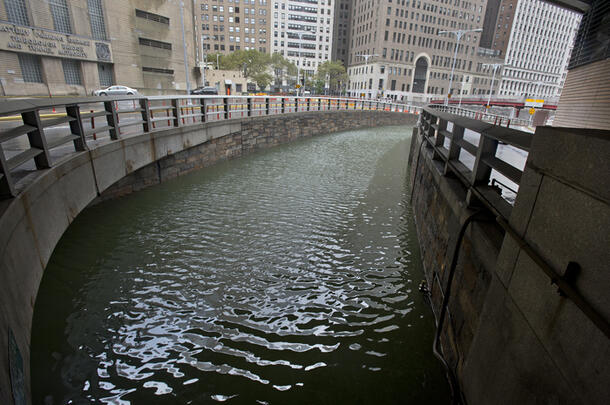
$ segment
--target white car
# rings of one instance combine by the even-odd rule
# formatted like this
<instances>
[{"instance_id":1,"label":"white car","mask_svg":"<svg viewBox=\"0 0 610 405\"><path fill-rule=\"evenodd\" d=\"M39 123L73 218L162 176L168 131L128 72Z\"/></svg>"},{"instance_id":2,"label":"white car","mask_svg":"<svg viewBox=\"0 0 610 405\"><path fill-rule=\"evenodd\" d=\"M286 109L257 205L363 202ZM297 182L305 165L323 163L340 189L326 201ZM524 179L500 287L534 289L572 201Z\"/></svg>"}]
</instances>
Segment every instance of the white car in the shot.
<instances>
[{"instance_id":1,"label":"white car","mask_svg":"<svg viewBox=\"0 0 610 405\"><path fill-rule=\"evenodd\" d=\"M104 89L97 90L92 93L96 96L104 96L125 95L137 95L138 91L130 87L117 85L114 85Z\"/></svg>"}]
</instances>

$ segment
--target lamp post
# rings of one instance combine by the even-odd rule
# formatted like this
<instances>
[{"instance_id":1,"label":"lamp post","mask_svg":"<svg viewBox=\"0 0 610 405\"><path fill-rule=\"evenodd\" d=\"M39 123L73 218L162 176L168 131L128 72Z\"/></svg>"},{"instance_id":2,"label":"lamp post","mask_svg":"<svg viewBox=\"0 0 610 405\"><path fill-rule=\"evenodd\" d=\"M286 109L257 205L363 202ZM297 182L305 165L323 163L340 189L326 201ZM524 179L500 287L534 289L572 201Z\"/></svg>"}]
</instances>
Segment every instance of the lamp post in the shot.
<instances>
[{"instance_id":1,"label":"lamp post","mask_svg":"<svg viewBox=\"0 0 610 405\"><path fill-rule=\"evenodd\" d=\"M451 89L455 67L456 59L460 41L463 35L469 32L480 32L482 31L481 27L476 29L468 30L444 31L439 31L438 33L439 35L444 34L455 34L457 39L453 58L452 67L449 86L447 96L445 101L445 105L448 105Z\"/></svg>"},{"instance_id":2,"label":"lamp post","mask_svg":"<svg viewBox=\"0 0 610 405\"><path fill-rule=\"evenodd\" d=\"M297 84L300 85L300 80L299 82L300 74L301 52L302 40L302 35L306 33L307 32L297 32L296 35L298 35L299 39L299 49L298 54L297 73ZM299 95L299 89L297 86L297 98Z\"/></svg>"},{"instance_id":3,"label":"lamp post","mask_svg":"<svg viewBox=\"0 0 610 405\"><path fill-rule=\"evenodd\" d=\"M487 104L487 108L491 107L490 106L490 101L492 93L493 86L495 78L496 70L504 65L501 63L495 63L493 64L484 64L481 66L486 67L491 67L493 70L492 80L491 82L489 94Z\"/></svg>"},{"instance_id":4,"label":"lamp post","mask_svg":"<svg viewBox=\"0 0 610 405\"><path fill-rule=\"evenodd\" d=\"M357 55L365 59L365 74L368 74L368 62L369 58L373 57L377 57L380 55L376 54L360 54L362 55Z\"/></svg>"},{"instance_id":5,"label":"lamp post","mask_svg":"<svg viewBox=\"0 0 610 405\"><path fill-rule=\"evenodd\" d=\"M461 108L462 96L464 83L466 82L466 77L464 77L461 83L460 90L459 106L457 107Z\"/></svg>"},{"instance_id":6,"label":"lamp post","mask_svg":"<svg viewBox=\"0 0 610 405\"><path fill-rule=\"evenodd\" d=\"M207 53L206 55L205 49L204 40L209 39L209 35L201 35L201 45L202 49L201 58L201 63L200 65L202 77L202 86L206 86L205 75L205 71L207 64Z\"/></svg>"}]
</instances>

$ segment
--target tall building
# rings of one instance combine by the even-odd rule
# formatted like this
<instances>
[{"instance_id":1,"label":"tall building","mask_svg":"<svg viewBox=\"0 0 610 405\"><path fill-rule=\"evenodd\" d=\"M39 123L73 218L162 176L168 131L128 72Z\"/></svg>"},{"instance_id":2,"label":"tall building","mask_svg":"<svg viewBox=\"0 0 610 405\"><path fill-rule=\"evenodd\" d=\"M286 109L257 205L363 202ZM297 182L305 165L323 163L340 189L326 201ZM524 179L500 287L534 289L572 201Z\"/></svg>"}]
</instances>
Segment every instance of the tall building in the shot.
<instances>
[{"instance_id":1,"label":"tall building","mask_svg":"<svg viewBox=\"0 0 610 405\"><path fill-rule=\"evenodd\" d=\"M273 0L272 13L272 53L279 53L309 74L314 74L318 65L331 59L333 50L332 51L333 25L335 8L331 0Z\"/></svg>"},{"instance_id":2,"label":"tall building","mask_svg":"<svg viewBox=\"0 0 610 405\"><path fill-rule=\"evenodd\" d=\"M196 0L194 20L197 28L197 58L201 60L201 51L206 54L213 53L227 54L239 50L247 50L254 49L264 53L270 53L269 41L270 37L270 0Z\"/></svg>"},{"instance_id":3,"label":"tall building","mask_svg":"<svg viewBox=\"0 0 610 405\"><path fill-rule=\"evenodd\" d=\"M351 6L350 47L348 63L348 73L350 77L349 93L354 96L376 97L381 96L405 100L424 100L443 97L447 94L479 95L496 94L497 84L491 90L492 70L484 64L501 62L496 56L479 47L481 33L472 31L482 27L486 0L457 1L451 0L354 0ZM455 58L453 81L450 89L450 81L458 30L466 31L461 35Z\"/></svg>"},{"instance_id":4,"label":"tall building","mask_svg":"<svg viewBox=\"0 0 610 405\"><path fill-rule=\"evenodd\" d=\"M348 0L335 0L334 21L332 44L332 60L335 61L340 60L346 68L348 64L349 46L350 20L351 7L352 1Z\"/></svg>"},{"instance_id":5,"label":"tall building","mask_svg":"<svg viewBox=\"0 0 610 405\"><path fill-rule=\"evenodd\" d=\"M504 60L504 65L499 92L500 96L515 98L523 97L548 99L556 101L560 95L565 80L570 54L582 14L539 0L501 0L494 27L495 31L491 43L492 49L496 50Z\"/></svg>"},{"instance_id":6,"label":"tall building","mask_svg":"<svg viewBox=\"0 0 610 405\"><path fill-rule=\"evenodd\" d=\"M0 3L0 92L5 96L54 95L89 95L96 89L114 84L120 84L133 87L145 94L181 93L195 84L196 76L194 52L194 35L191 3L174 0L159 2L140 0L117 1L106 0L5 0Z\"/></svg>"}]
</instances>

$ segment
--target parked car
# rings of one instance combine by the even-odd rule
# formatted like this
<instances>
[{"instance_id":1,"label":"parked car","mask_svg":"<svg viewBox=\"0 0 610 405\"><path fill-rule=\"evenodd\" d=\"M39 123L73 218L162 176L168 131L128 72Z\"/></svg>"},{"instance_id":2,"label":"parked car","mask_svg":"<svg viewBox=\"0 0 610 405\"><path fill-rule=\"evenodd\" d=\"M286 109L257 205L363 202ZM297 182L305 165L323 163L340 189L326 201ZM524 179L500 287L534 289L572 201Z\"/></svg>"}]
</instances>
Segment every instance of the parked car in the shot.
<instances>
[{"instance_id":1,"label":"parked car","mask_svg":"<svg viewBox=\"0 0 610 405\"><path fill-rule=\"evenodd\" d=\"M193 95L218 95L218 90L214 87L209 86L205 86L203 87L199 87L191 91L192 96Z\"/></svg>"},{"instance_id":2,"label":"parked car","mask_svg":"<svg viewBox=\"0 0 610 405\"><path fill-rule=\"evenodd\" d=\"M137 95L138 91L132 88L125 86L118 85L114 85L107 88L94 91L94 96L104 96L109 95L107 96L122 95Z\"/></svg>"}]
</instances>

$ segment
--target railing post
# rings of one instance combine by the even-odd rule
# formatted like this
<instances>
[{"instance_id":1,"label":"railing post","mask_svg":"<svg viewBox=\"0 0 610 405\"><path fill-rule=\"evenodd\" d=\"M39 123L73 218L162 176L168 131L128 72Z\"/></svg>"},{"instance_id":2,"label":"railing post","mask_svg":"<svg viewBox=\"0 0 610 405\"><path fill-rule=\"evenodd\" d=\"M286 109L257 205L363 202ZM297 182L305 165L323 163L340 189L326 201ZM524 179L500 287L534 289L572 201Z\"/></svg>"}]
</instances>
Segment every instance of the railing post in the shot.
<instances>
[{"instance_id":1,"label":"railing post","mask_svg":"<svg viewBox=\"0 0 610 405\"><path fill-rule=\"evenodd\" d=\"M86 142L83 129L82 122L80 114L80 107L77 105L66 106L66 112L68 116L74 118L74 120L70 121L69 124L71 131L71 133L79 137L73 141L74 145L76 151L82 151L86 150Z\"/></svg>"},{"instance_id":2,"label":"railing post","mask_svg":"<svg viewBox=\"0 0 610 405\"><path fill-rule=\"evenodd\" d=\"M268 96L265 100L266 111L266 115L271 115L270 99Z\"/></svg>"},{"instance_id":3,"label":"railing post","mask_svg":"<svg viewBox=\"0 0 610 405\"><path fill-rule=\"evenodd\" d=\"M6 161L2 147L0 142L0 174L3 174L0 177L0 197L10 197L15 196L15 192L12 179L9 168Z\"/></svg>"},{"instance_id":4,"label":"railing post","mask_svg":"<svg viewBox=\"0 0 610 405\"><path fill-rule=\"evenodd\" d=\"M490 138L481 133L478 148L472 172L471 184L474 186L488 183L491 172L491 168L481 160L486 158L495 156L498 144L498 141Z\"/></svg>"},{"instance_id":5,"label":"railing post","mask_svg":"<svg viewBox=\"0 0 610 405\"><path fill-rule=\"evenodd\" d=\"M307 111L310 111L311 103L311 99L309 98L307 98L307 108L306 106Z\"/></svg>"},{"instance_id":6,"label":"railing post","mask_svg":"<svg viewBox=\"0 0 610 405\"><path fill-rule=\"evenodd\" d=\"M151 121L151 117L149 103L148 99L144 98L143 98L139 100L141 111L141 115L143 123L143 131L146 132L150 132L152 129Z\"/></svg>"},{"instance_id":7,"label":"railing post","mask_svg":"<svg viewBox=\"0 0 610 405\"><path fill-rule=\"evenodd\" d=\"M452 135L450 141L447 160L444 169L444 175L447 175L450 169L449 166L449 162L452 161L459 160L460 151L461 149L458 144L458 143L463 137L465 131L464 127L458 126L454 121L453 126Z\"/></svg>"},{"instance_id":8,"label":"railing post","mask_svg":"<svg viewBox=\"0 0 610 405\"><path fill-rule=\"evenodd\" d=\"M34 158L37 170L51 167L51 161L46 140L44 133L44 128L42 127L38 110L23 112L22 114L23 123L30 126L35 127L35 129L27 134L29 141L31 147L40 149L44 152Z\"/></svg>"},{"instance_id":9,"label":"railing post","mask_svg":"<svg viewBox=\"0 0 610 405\"><path fill-rule=\"evenodd\" d=\"M252 116L252 99L253 98L249 97L247 99L247 116L250 117Z\"/></svg>"},{"instance_id":10,"label":"railing post","mask_svg":"<svg viewBox=\"0 0 610 405\"><path fill-rule=\"evenodd\" d=\"M327 103L328 108L329 112L331 109L331 100L329 97Z\"/></svg>"},{"instance_id":11,"label":"railing post","mask_svg":"<svg viewBox=\"0 0 610 405\"><path fill-rule=\"evenodd\" d=\"M229 103L229 97L225 96L226 97L223 97L224 116L224 120L228 120L230 116Z\"/></svg>"},{"instance_id":12,"label":"railing post","mask_svg":"<svg viewBox=\"0 0 610 405\"><path fill-rule=\"evenodd\" d=\"M205 98L201 98L200 101L200 111L202 115L201 118L201 122L203 123L207 122L207 109L206 100Z\"/></svg>"},{"instance_id":13,"label":"railing post","mask_svg":"<svg viewBox=\"0 0 610 405\"><path fill-rule=\"evenodd\" d=\"M281 113L284 114L285 112L285 97L282 97L281 100Z\"/></svg>"},{"instance_id":14,"label":"railing post","mask_svg":"<svg viewBox=\"0 0 610 405\"><path fill-rule=\"evenodd\" d=\"M118 130L117 128L118 116L114 107L114 101L105 101L104 104L106 112L107 124L111 127L109 130L110 137L113 141L118 139Z\"/></svg>"},{"instance_id":15,"label":"railing post","mask_svg":"<svg viewBox=\"0 0 610 405\"><path fill-rule=\"evenodd\" d=\"M173 111L173 115L174 127L179 127L180 125L181 114L180 107L180 100L176 98L175 98L171 100L172 109Z\"/></svg>"}]
</instances>

